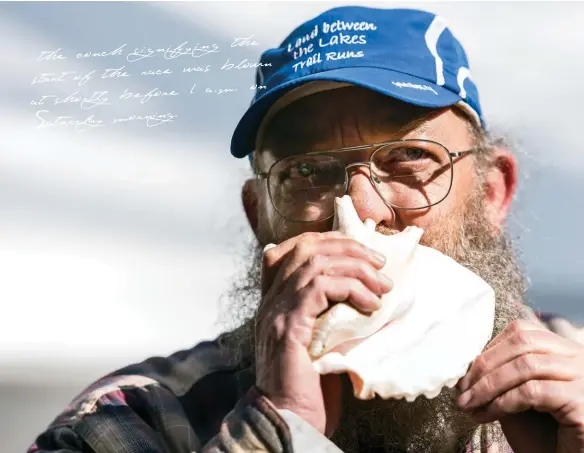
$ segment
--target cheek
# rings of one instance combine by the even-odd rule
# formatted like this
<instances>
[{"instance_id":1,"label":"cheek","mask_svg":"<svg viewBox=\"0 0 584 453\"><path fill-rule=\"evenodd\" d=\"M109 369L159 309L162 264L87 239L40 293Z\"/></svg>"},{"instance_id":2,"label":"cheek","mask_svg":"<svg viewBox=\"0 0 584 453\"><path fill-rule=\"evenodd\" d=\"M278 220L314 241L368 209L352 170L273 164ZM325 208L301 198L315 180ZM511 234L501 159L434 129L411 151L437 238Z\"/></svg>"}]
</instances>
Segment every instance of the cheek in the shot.
<instances>
[{"instance_id":1,"label":"cheek","mask_svg":"<svg viewBox=\"0 0 584 453\"><path fill-rule=\"evenodd\" d=\"M277 242L275 238L274 232L276 229L274 223L275 223L276 215L266 190L262 190L259 198L258 209L258 238L262 246L264 246L268 244Z\"/></svg>"},{"instance_id":2,"label":"cheek","mask_svg":"<svg viewBox=\"0 0 584 453\"><path fill-rule=\"evenodd\" d=\"M285 240L292 237L297 236L303 233L308 232L326 232L332 230L332 220L320 222L306 223L288 222L283 219L280 223L279 228L280 236L281 240Z\"/></svg>"},{"instance_id":3,"label":"cheek","mask_svg":"<svg viewBox=\"0 0 584 453\"><path fill-rule=\"evenodd\" d=\"M432 207L426 210L412 211L404 211L398 212L398 214L402 228L411 225L427 229L435 223L447 220L451 220L460 215L475 190L477 182L472 164L465 162L459 162L459 165L456 167L451 189L448 195L443 201Z\"/></svg>"},{"instance_id":4,"label":"cheek","mask_svg":"<svg viewBox=\"0 0 584 453\"><path fill-rule=\"evenodd\" d=\"M408 226L416 226L427 230L432 223L442 215L441 205L447 200L445 200L438 205L424 210L412 211L396 211L399 221L397 227L401 230Z\"/></svg>"},{"instance_id":5,"label":"cheek","mask_svg":"<svg viewBox=\"0 0 584 453\"><path fill-rule=\"evenodd\" d=\"M262 190L259 201L259 215L258 236L263 247L269 243L280 243L288 239L299 235L306 232L325 232L332 230L332 219L322 222L307 223L293 222L288 221L280 216L275 210L270 200L267 190Z\"/></svg>"},{"instance_id":6,"label":"cheek","mask_svg":"<svg viewBox=\"0 0 584 453\"><path fill-rule=\"evenodd\" d=\"M467 161L459 162L459 166L455 168L454 178L451 191L446 201L449 199L451 205L456 206L460 206L469 200L475 192L478 186L477 172L472 159L468 159Z\"/></svg>"}]
</instances>

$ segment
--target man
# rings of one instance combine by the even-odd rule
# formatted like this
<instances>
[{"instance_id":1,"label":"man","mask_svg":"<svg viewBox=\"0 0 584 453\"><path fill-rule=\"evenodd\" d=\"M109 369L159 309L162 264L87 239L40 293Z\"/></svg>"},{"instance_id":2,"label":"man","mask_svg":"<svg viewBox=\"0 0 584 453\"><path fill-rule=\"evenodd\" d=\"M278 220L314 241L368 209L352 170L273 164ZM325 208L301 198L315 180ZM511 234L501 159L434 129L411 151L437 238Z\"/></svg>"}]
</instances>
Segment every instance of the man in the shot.
<instances>
[{"instance_id":1,"label":"man","mask_svg":"<svg viewBox=\"0 0 584 453\"><path fill-rule=\"evenodd\" d=\"M232 142L232 155L250 158L256 177L247 181L241 193L245 211L258 242L251 250L249 274L231 291L231 314L238 327L217 339L165 358L155 358L117 371L86 389L38 438L28 453L246 452L456 452L575 453L584 451L584 348L575 339L552 332L524 304L525 283L503 225L517 184L516 160L506 146L487 135L478 97L464 50L441 19L427 12L346 7L332 9L298 27L279 47L263 54L256 84L264 86L236 128ZM349 194L361 219L372 219L382 234L392 234L412 224L424 229L423 243L446 253L481 276L496 290L497 302L493 339L454 389L445 389L433 400L355 400L345 375L318 376L306 351L316 317L334 302L347 300L365 313L375 310L392 285L378 274L385 258L332 230L333 199ZM264 245L277 244L262 254Z\"/></svg>"}]
</instances>

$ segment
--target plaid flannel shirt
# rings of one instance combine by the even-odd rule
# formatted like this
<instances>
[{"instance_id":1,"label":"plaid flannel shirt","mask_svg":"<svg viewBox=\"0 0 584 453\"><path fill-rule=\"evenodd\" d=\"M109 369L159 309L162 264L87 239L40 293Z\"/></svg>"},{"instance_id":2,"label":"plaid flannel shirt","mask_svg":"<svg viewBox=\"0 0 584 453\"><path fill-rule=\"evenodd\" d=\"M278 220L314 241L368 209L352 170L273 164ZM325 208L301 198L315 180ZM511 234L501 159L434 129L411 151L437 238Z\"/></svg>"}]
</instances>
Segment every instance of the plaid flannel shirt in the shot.
<instances>
[{"instance_id":1,"label":"plaid flannel shirt","mask_svg":"<svg viewBox=\"0 0 584 453\"><path fill-rule=\"evenodd\" d=\"M333 443L292 412L278 409L254 386L253 366L248 362L237 359L223 345L224 334L214 341L203 342L188 350L178 352L166 358L153 358L117 371L99 380L82 392L70 404L35 441L27 453L213 453L268 452L272 453L309 452L313 453L342 452ZM463 453L512 453L508 443L490 443L484 426L478 429ZM572 339L577 339L578 330L562 318L548 315L536 316L527 308L525 317L542 323L555 332Z\"/></svg>"}]
</instances>

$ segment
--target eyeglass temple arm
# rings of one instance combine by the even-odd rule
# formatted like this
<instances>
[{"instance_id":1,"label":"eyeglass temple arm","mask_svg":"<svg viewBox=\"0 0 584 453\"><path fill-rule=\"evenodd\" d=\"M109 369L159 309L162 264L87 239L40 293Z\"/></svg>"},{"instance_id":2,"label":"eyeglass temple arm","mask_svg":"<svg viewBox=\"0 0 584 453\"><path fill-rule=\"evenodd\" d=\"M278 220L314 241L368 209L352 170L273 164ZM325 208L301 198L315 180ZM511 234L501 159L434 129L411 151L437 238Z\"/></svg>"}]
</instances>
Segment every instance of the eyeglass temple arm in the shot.
<instances>
[{"instance_id":1,"label":"eyeglass temple arm","mask_svg":"<svg viewBox=\"0 0 584 453\"><path fill-rule=\"evenodd\" d=\"M479 149L477 148L471 150L456 152L449 152L449 155L454 158L456 157L460 157L466 155L479 151Z\"/></svg>"}]
</instances>

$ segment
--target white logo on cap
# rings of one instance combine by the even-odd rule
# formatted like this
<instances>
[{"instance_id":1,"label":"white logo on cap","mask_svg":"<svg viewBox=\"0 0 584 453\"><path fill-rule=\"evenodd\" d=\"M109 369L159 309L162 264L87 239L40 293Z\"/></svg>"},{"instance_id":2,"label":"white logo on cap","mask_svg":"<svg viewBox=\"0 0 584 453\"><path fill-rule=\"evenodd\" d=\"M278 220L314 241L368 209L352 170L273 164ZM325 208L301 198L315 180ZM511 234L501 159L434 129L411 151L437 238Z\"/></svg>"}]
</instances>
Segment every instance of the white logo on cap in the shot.
<instances>
[{"instance_id":1,"label":"white logo on cap","mask_svg":"<svg viewBox=\"0 0 584 453\"><path fill-rule=\"evenodd\" d=\"M471 78L471 74L469 69L465 67L461 67L458 72L457 79L458 84L460 88L460 92L459 94L462 98L466 98L467 93L466 92L464 88L464 82L467 78Z\"/></svg>"},{"instance_id":2,"label":"white logo on cap","mask_svg":"<svg viewBox=\"0 0 584 453\"><path fill-rule=\"evenodd\" d=\"M414 84L410 82L400 82L392 81L392 84L400 88L411 88L420 90L424 91L428 91L432 92L436 95L439 95L438 94L431 86L418 84Z\"/></svg>"},{"instance_id":3,"label":"white logo on cap","mask_svg":"<svg viewBox=\"0 0 584 453\"><path fill-rule=\"evenodd\" d=\"M436 16L429 26L425 35L425 41L428 48L435 60L436 66L436 82L439 86L443 86L445 84L445 80L443 72L443 62L437 51L437 43L442 32L446 29L447 25L441 17Z\"/></svg>"},{"instance_id":4,"label":"white logo on cap","mask_svg":"<svg viewBox=\"0 0 584 453\"><path fill-rule=\"evenodd\" d=\"M436 82L439 86L443 86L445 82L443 66L443 62L437 51L437 44L440 37L443 32L447 27L445 21L441 17L436 16L428 28L425 35L425 41L428 49L435 59L436 67ZM469 68L464 67L460 67L457 76L457 82L460 89L459 95L463 98L466 98L467 93L463 86L465 80L471 78L471 74Z\"/></svg>"}]
</instances>

